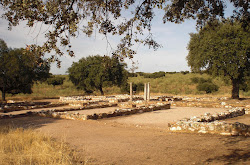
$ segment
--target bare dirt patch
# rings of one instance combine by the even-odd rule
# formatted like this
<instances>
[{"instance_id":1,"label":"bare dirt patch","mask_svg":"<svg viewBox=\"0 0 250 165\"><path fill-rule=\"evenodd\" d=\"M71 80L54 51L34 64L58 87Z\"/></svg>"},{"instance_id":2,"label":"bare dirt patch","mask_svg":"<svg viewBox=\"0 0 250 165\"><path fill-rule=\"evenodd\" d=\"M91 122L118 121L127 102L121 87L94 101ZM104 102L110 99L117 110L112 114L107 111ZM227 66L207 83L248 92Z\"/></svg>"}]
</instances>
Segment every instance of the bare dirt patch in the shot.
<instances>
[{"instance_id":1,"label":"bare dirt patch","mask_svg":"<svg viewBox=\"0 0 250 165\"><path fill-rule=\"evenodd\" d=\"M222 121L225 121L227 123L233 123L238 122L243 123L249 125L250 125L250 114L244 114L246 115L236 117L234 118L230 118Z\"/></svg>"},{"instance_id":2,"label":"bare dirt patch","mask_svg":"<svg viewBox=\"0 0 250 165\"><path fill-rule=\"evenodd\" d=\"M106 120L124 124L130 124L138 126L150 126L157 127L166 128L168 127L168 123L176 122L184 118L189 118L193 116L197 116L204 115L204 113L210 113L212 114L226 111L226 109L222 108L205 108L185 107L175 107L166 110L162 110L139 114L128 116L121 117L117 118L111 118Z\"/></svg>"},{"instance_id":3,"label":"bare dirt patch","mask_svg":"<svg viewBox=\"0 0 250 165\"><path fill-rule=\"evenodd\" d=\"M204 134L178 133L174 133L167 131L168 123L174 122L181 119L193 116L200 116L207 112L212 114L226 111L228 109L220 108L205 108L183 107L173 107L167 110L162 110L127 116L118 117L100 120L76 121L72 120L56 119L34 116L0 120L0 125L11 125L15 127L32 128L47 134L59 140L63 140L70 144L73 148L77 150L87 164L114 164L118 165L137 164L163 165L168 164L250 164L250 138L239 136L224 136ZM87 114L114 111L115 107L109 108L93 109L89 110L73 111L72 112ZM244 115L239 117L225 120L227 122L242 122L248 125L249 115ZM58 107L52 109L63 108L67 107ZM21 113L20 110L14 113ZM43 109L35 109L38 111Z\"/></svg>"},{"instance_id":4,"label":"bare dirt patch","mask_svg":"<svg viewBox=\"0 0 250 165\"><path fill-rule=\"evenodd\" d=\"M124 123L119 123L114 120L80 121L35 117L22 117L24 118L8 119L4 119L0 120L0 125L11 124L17 127L31 127L38 131L46 133L60 140L63 139L78 151L89 164L115 164L119 165L128 164L201 164L249 164L250 149L250 138L225 136L178 133L172 133L163 128L156 129L153 127L138 127ZM147 113L137 115L138 116L150 113Z\"/></svg>"}]
</instances>

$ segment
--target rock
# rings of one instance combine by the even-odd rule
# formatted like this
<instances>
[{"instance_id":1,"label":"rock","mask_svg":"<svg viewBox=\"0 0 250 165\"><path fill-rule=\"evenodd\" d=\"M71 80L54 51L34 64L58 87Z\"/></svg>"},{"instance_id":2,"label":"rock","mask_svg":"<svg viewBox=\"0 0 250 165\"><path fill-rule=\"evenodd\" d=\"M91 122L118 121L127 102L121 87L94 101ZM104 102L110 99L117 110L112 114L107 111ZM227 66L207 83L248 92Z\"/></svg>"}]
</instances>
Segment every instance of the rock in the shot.
<instances>
[{"instance_id":1,"label":"rock","mask_svg":"<svg viewBox=\"0 0 250 165\"><path fill-rule=\"evenodd\" d=\"M221 132L220 135L224 135L229 136L232 134L228 132Z\"/></svg>"},{"instance_id":2,"label":"rock","mask_svg":"<svg viewBox=\"0 0 250 165\"><path fill-rule=\"evenodd\" d=\"M176 127L171 127L170 130L172 131L176 131L177 130Z\"/></svg>"},{"instance_id":3,"label":"rock","mask_svg":"<svg viewBox=\"0 0 250 165\"><path fill-rule=\"evenodd\" d=\"M205 130L199 130L198 133L204 133L204 134L209 132Z\"/></svg>"},{"instance_id":4,"label":"rock","mask_svg":"<svg viewBox=\"0 0 250 165\"><path fill-rule=\"evenodd\" d=\"M231 135L234 136L238 136L239 134L239 132L234 130L234 131L231 132Z\"/></svg>"},{"instance_id":5,"label":"rock","mask_svg":"<svg viewBox=\"0 0 250 165\"><path fill-rule=\"evenodd\" d=\"M221 105L225 106L226 104L226 102L221 102Z\"/></svg>"}]
</instances>

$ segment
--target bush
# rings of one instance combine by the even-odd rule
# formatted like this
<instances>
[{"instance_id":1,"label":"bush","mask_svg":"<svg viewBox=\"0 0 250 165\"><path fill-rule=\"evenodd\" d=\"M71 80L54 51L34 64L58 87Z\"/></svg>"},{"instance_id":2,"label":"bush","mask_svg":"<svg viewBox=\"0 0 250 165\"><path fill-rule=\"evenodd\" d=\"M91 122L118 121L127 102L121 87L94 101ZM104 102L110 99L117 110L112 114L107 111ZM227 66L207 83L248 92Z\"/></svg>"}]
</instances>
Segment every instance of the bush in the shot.
<instances>
[{"instance_id":1,"label":"bush","mask_svg":"<svg viewBox=\"0 0 250 165\"><path fill-rule=\"evenodd\" d=\"M246 92L250 91L250 77L248 77L250 76L246 77L244 82L240 84L240 90L244 90L242 91Z\"/></svg>"},{"instance_id":2,"label":"bush","mask_svg":"<svg viewBox=\"0 0 250 165\"><path fill-rule=\"evenodd\" d=\"M136 92L140 92L144 91L144 84L140 82L136 84L135 83L136 86L135 92L136 90Z\"/></svg>"},{"instance_id":3,"label":"bush","mask_svg":"<svg viewBox=\"0 0 250 165\"><path fill-rule=\"evenodd\" d=\"M185 75L189 73L189 71L181 71L180 73L184 74Z\"/></svg>"},{"instance_id":4,"label":"bush","mask_svg":"<svg viewBox=\"0 0 250 165\"><path fill-rule=\"evenodd\" d=\"M157 72L151 73L145 73L144 76L146 78L154 78L154 79L158 78L165 77L165 72L161 71Z\"/></svg>"},{"instance_id":5,"label":"bush","mask_svg":"<svg viewBox=\"0 0 250 165\"><path fill-rule=\"evenodd\" d=\"M133 83L132 86L132 91L134 91L139 92L144 91L144 84L140 82L138 83ZM124 85L123 85L121 89L122 92L130 93L130 84L128 83Z\"/></svg>"},{"instance_id":6,"label":"bush","mask_svg":"<svg viewBox=\"0 0 250 165\"><path fill-rule=\"evenodd\" d=\"M205 91L207 93L211 93L217 91L218 91L219 87L211 82L207 82L203 83L199 83L197 87L197 90L200 91Z\"/></svg>"},{"instance_id":7,"label":"bush","mask_svg":"<svg viewBox=\"0 0 250 165\"><path fill-rule=\"evenodd\" d=\"M128 77L137 77L139 75L136 73L129 73L128 71Z\"/></svg>"},{"instance_id":8,"label":"bush","mask_svg":"<svg viewBox=\"0 0 250 165\"><path fill-rule=\"evenodd\" d=\"M50 77L52 78L48 78L46 82L47 82L48 85L53 85L55 87L57 85L62 85L65 79L64 77Z\"/></svg>"},{"instance_id":9,"label":"bush","mask_svg":"<svg viewBox=\"0 0 250 165\"><path fill-rule=\"evenodd\" d=\"M191 82L197 84L195 83L199 83L200 78L198 77L192 77L191 80Z\"/></svg>"},{"instance_id":10,"label":"bush","mask_svg":"<svg viewBox=\"0 0 250 165\"><path fill-rule=\"evenodd\" d=\"M207 82L212 83L212 79L210 78L206 79L197 77L192 77L191 79L192 83L198 84L197 83L201 84Z\"/></svg>"}]
</instances>

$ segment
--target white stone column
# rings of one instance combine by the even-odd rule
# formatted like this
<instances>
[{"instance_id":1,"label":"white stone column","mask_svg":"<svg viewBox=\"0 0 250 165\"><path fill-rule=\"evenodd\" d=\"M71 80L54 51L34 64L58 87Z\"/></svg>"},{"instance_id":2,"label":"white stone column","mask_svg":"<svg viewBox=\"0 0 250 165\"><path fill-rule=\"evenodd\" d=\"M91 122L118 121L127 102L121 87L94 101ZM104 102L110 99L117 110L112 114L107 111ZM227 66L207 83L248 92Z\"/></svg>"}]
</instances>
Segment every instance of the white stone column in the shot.
<instances>
[{"instance_id":1,"label":"white stone column","mask_svg":"<svg viewBox=\"0 0 250 165\"><path fill-rule=\"evenodd\" d=\"M130 82L130 101L133 101L133 95L132 82Z\"/></svg>"},{"instance_id":2,"label":"white stone column","mask_svg":"<svg viewBox=\"0 0 250 165\"><path fill-rule=\"evenodd\" d=\"M150 101L150 83L148 81L147 88L147 100Z\"/></svg>"},{"instance_id":3,"label":"white stone column","mask_svg":"<svg viewBox=\"0 0 250 165\"><path fill-rule=\"evenodd\" d=\"M144 83L144 100L147 101L147 83Z\"/></svg>"}]
</instances>

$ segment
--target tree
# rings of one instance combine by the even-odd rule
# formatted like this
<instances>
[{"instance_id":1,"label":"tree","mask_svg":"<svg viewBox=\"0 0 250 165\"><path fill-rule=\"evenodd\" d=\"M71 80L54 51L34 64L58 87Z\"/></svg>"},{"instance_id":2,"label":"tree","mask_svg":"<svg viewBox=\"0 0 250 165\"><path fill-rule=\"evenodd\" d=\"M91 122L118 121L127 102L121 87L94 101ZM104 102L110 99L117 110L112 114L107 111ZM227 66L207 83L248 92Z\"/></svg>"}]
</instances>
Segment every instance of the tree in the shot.
<instances>
[{"instance_id":1,"label":"tree","mask_svg":"<svg viewBox=\"0 0 250 165\"><path fill-rule=\"evenodd\" d=\"M165 13L163 17L163 23L168 21L176 23L180 23L187 19L196 19L198 27L202 27L206 22L224 17L224 11L226 7L226 3L234 5L234 12L231 16L240 20L244 26L248 25L250 21L249 6L248 0L227 0L226 2L223 0L201 0L197 1L181 0L143 0L139 2L132 0L35 0L1 0L0 4L4 10L3 17L8 20L10 29L14 26L18 25L20 21L26 20L29 27L33 27L38 21L50 27L45 36L48 40L41 46L31 45L31 50L50 53L53 50L57 53L51 57L51 61L55 60L60 62L58 56L64 55L59 46L68 47L67 51L70 56L74 56L74 53L71 48L70 38L78 36L79 32L82 32L88 36L90 36L95 31L105 35L109 34L113 35L122 36L121 40L113 54L121 58L122 59L126 57L133 58L133 56L136 52L132 48L135 43L142 43L156 49L161 46L155 41L151 32L153 18L156 16L155 11L157 10L161 10ZM149 33L146 38L142 35Z\"/></svg>"},{"instance_id":2,"label":"tree","mask_svg":"<svg viewBox=\"0 0 250 165\"><path fill-rule=\"evenodd\" d=\"M48 85L53 85L54 87L58 85L62 85L65 79L64 77L57 77L53 76L53 77L48 78L46 82L47 82Z\"/></svg>"},{"instance_id":3,"label":"tree","mask_svg":"<svg viewBox=\"0 0 250 165\"><path fill-rule=\"evenodd\" d=\"M207 70L211 74L215 76L221 76L225 78L230 78L232 85L232 99L239 99L239 85L245 82L246 77L250 76L250 37L249 26L244 28L242 26L240 22L236 21L227 20L224 22L220 22L216 21L207 25L197 33L190 34L190 41L188 47L189 53L187 57L188 64L191 68L192 72L193 71Z\"/></svg>"},{"instance_id":4,"label":"tree","mask_svg":"<svg viewBox=\"0 0 250 165\"><path fill-rule=\"evenodd\" d=\"M122 84L127 82L127 72L125 69L125 64L119 62L118 58L114 57L111 58L107 56L102 57L102 56L97 55L95 56L91 56L84 58L80 59L78 63L73 63L71 67L68 69L69 77L73 84L77 86L77 88L82 89L86 92L88 93L92 93L95 89L100 91L101 95L104 95L103 88L106 85L116 85L121 86Z\"/></svg>"},{"instance_id":5,"label":"tree","mask_svg":"<svg viewBox=\"0 0 250 165\"><path fill-rule=\"evenodd\" d=\"M1 38L0 41L0 62L1 60L0 67L0 89L2 93L2 100L5 101L5 94L8 93L14 94L23 93L30 93L32 92L31 88L34 82L35 81L47 79L45 78L49 76L49 71L50 67L48 63L43 60L30 52L23 49L9 49L6 44Z\"/></svg>"}]
</instances>

